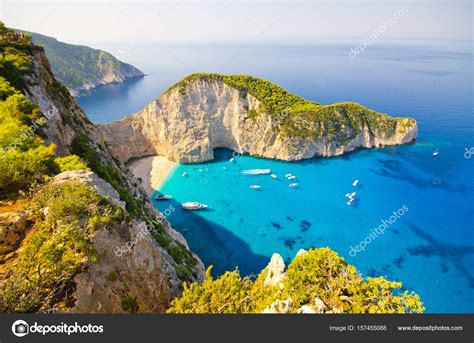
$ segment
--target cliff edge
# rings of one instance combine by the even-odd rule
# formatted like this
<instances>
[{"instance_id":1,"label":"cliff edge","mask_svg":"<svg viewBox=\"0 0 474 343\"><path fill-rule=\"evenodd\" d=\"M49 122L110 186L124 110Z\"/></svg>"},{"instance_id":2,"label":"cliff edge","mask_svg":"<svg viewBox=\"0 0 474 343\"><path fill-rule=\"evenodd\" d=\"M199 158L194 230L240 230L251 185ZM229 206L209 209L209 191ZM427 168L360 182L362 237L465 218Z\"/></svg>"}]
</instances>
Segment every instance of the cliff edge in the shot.
<instances>
[{"instance_id":1,"label":"cliff edge","mask_svg":"<svg viewBox=\"0 0 474 343\"><path fill-rule=\"evenodd\" d=\"M181 163L194 163L212 160L214 148L226 148L259 157L291 161L311 158L317 156L336 156L361 148L370 148L409 143L417 138L417 122L410 118L396 118L373 111L355 103L339 103L331 105L321 105L292 94L282 88L267 81L244 75L193 74L173 86L159 98L149 104L142 111L106 125L99 126L104 139L115 156L124 161L151 155L162 155L173 161Z\"/></svg>"}]
</instances>

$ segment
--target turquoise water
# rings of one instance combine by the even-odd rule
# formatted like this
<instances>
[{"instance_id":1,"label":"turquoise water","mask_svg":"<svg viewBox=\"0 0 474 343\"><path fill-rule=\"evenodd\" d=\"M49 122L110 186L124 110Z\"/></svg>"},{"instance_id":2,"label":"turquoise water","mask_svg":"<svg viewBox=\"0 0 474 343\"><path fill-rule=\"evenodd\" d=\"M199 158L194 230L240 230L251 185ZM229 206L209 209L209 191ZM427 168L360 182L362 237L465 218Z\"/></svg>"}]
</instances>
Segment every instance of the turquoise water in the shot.
<instances>
[{"instance_id":1,"label":"turquoise water","mask_svg":"<svg viewBox=\"0 0 474 343\"><path fill-rule=\"evenodd\" d=\"M322 103L347 100L354 100L370 108L397 116L411 116L418 120L420 133L416 144L372 150L360 150L342 157L290 163L239 156L231 163L232 151L218 149L214 162L196 165L180 165L159 190L174 197L174 201L157 203L162 208L188 201L197 201L208 204L212 209L196 212L175 211L169 218L174 227L181 232L207 265L213 264L215 274L238 267L243 274L256 273L267 264L273 252L278 252L289 262L300 248L329 246L357 267L366 276L383 275L390 279L402 281L405 288L419 293L429 312L474 312L473 166L474 160L465 150L473 146L472 55L469 48L432 46L371 47L371 51L353 61L347 57L347 46L332 46L284 47L182 47L172 52L182 57L173 69L172 54L166 54L161 61L148 60L136 50L137 58L128 60L146 71L147 66L152 72L149 77L118 89L104 87L80 98L81 104L94 122L106 122L136 110L148 95L152 101L165 87L162 80L156 83L162 70L165 79L174 79L172 83L190 71L207 71L255 74L280 84L293 92ZM403 207L407 208L386 228L385 232L369 242L363 251L351 254L351 247L355 247L384 221L392 220L391 215ZM242 176L240 170L269 167L280 179L273 179L268 175ZM296 175L299 186L292 189L284 176L287 172ZM357 192L356 202L348 207L345 193ZM261 184L261 190L250 189L251 184ZM355 178L361 180L357 187L351 186ZM140 94L137 101L133 100L136 93ZM111 117L100 113L115 113ZM432 156L437 149L440 155Z\"/></svg>"}]
</instances>

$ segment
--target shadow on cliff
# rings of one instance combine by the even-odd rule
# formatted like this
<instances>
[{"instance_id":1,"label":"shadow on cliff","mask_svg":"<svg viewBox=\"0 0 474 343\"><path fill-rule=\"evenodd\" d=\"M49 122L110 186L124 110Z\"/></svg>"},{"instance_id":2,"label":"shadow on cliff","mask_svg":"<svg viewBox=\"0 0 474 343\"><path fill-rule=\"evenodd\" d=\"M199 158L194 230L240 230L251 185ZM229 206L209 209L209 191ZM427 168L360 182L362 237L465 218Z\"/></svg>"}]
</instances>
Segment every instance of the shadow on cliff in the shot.
<instances>
[{"instance_id":1,"label":"shadow on cliff","mask_svg":"<svg viewBox=\"0 0 474 343\"><path fill-rule=\"evenodd\" d=\"M173 206L176 210L166 218L171 222L173 228L183 234L187 241L192 251L198 255L206 266L213 265L212 274L215 276L221 275L226 271L232 271L237 267L242 275L258 274L268 263L271 257L253 253L247 243L224 227L201 217L195 212L181 209L181 204L175 200L169 200L162 203L167 206Z\"/></svg>"}]
</instances>

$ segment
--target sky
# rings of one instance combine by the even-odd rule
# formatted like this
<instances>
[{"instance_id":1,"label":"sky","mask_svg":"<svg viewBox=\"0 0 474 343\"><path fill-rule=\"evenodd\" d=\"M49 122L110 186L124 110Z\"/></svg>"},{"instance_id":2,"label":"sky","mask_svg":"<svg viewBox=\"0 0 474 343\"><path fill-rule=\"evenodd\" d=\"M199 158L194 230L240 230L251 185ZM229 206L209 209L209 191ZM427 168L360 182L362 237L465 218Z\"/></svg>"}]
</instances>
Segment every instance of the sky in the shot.
<instances>
[{"instance_id":1,"label":"sky","mask_svg":"<svg viewBox=\"0 0 474 343\"><path fill-rule=\"evenodd\" d=\"M252 42L311 43L330 40L360 40L368 37L379 27L392 18L392 23L378 39L383 42L395 39L454 40L472 40L473 16L472 1L457 0L365 1L346 0L342 1L326 1L314 0L290 1L284 0L270 1L226 0L204 1L197 0L145 1L138 2L122 1L83 1L59 0L46 2L40 1L0 0L0 18L7 26L49 35L69 43L93 45L120 43L124 44L238 42ZM393 19L400 9L404 14Z\"/></svg>"}]
</instances>

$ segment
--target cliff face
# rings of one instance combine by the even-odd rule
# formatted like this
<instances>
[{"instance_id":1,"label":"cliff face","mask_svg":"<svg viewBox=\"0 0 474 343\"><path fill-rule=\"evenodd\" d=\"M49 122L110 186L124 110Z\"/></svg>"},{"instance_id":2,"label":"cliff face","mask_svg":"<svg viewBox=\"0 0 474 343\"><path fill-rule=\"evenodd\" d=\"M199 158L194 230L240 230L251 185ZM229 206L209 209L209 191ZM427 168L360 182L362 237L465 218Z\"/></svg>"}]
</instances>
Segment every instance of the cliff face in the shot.
<instances>
[{"instance_id":1,"label":"cliff face","mask_svg":"<svg viewBox=\"0 0 474 343\"><path fill-rule=\"evenodd\" d=\"M52 68L53 73L58 80L69 88L72 95L76 96L81 92L102 85L113 83L120 83L132 78L144 76L143 72L131 65L120 61L111 54L104 51L84 46L69 44L61 42L54 38L32 32L32 42L43 46Z\"/></svg>"},{"instance_id":2,"label":"cliff face","mask_svg":"<svg viewBox=\"0 0 474 343\"><path fill-rule=\"evenodd\" d=\"M124 161L149 155L161 155L180 163L193 163L213 160L213 148L224 148L246 152L253 156L291 161L311 158L315 156L335 156L361 148L369 148L408 143L414 140L417 134L417 122L409 118L394 118L368 110L357 104L341 104L326 106L311 104L311 113L301 117L301 113L279 114L269 114L263 102L253 95L218 79L198 78L181 86L173 87L159 98L146 106L142 111L107 125L99 126L104 138L113 154ZM352 119L351 109L362 112L376 124L371 124L364 117ZM331 123L324 119L318 119L320 115L320 110L331 114ZM293 128L290 134L283 130L284 126ZM294 116L299 116L292 123L288 120ZM322 124L314 124L319 120Z\"/></svg>"},{"instance_id":3,"label":"cliff face","mask_svg":"<svg viewBox=\"0 0 474 343\"><path fill-rule=\"evenodd\" d=\"M113 158L102 139L97 127L91 123L68 92L54 77L43 49L31 45L32 71L24 75L25 85L22 91L28 99L38 106L47 119L41 130L44 134L47 144L56 144L56 153L61 156L66 156L72 153L78 154L104 177L109 178L109 184L93 172L82 170L66 172L54 177L54 182L63 183L77 183L92 187L97 194L106 198L113 204L127 209L130 214L130 221L96 232L92 239L93 245L99 257L96 261L88 261L86 267L74 277L73 293L67 296L75 300L72 306L60 309L63 311L82 312L124 312L128 311L151 312L161 312L166 309L171 299L181 293L183 281L191 281L202 280L204 273L204 266L197 256L191 253L186 241L152 205L140 184L126 168L123 164ZM16 248L20 251L26 248L28 232L35 232L34 223L24 224L5 215L4 221L8 221L10 230L14 235L10 247L0 254L11 254L0 257L14 266L17 255ZM30 215L27 211L21 213L23 222L28 223ZM155 224L151 230L148 223L151 219ZM45 216L48 209L44 208Z\"/></svg>"}]
</instances>

